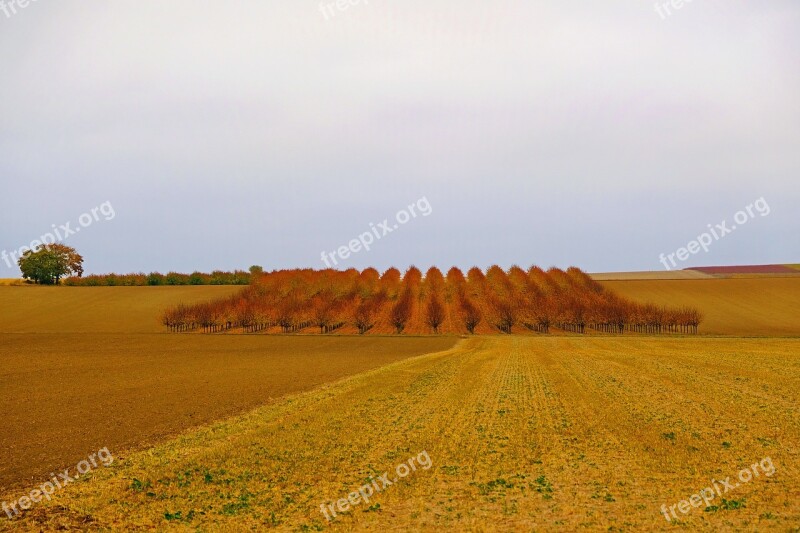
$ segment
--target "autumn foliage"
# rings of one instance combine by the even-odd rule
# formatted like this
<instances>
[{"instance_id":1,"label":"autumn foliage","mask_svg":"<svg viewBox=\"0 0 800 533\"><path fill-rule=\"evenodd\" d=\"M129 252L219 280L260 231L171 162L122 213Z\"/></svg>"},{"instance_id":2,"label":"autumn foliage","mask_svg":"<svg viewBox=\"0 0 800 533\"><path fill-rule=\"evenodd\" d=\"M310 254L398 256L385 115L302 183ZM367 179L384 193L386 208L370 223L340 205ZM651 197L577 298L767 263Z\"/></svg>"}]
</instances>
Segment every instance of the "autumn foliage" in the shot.
<instances>
[{"instance_id":1,"label":"autumn foliage","mask_svg":"<svg viewBox=\"0 0 800 533\"><path fill-rule=\"evenodd\" d=\"M582 334L590 332L612 334L635 333L655 334L672 333L697 333L702 318L696 309L639 304L625 299L607 290L578 268L544 270L534 266L527 270L514 266L506 271L495 265L484 272L475 267L466 274L454 266L444 276L438 268L432 267L424 274L413 266L402 274L393 267L382 274L371 268L364 270L286 270L253 276L252 283L235 296L192 306L178 305L165 311L161 321L170 331L298 333L395 334L504 334L564 332Z\"/></svg>"}]
</instances>

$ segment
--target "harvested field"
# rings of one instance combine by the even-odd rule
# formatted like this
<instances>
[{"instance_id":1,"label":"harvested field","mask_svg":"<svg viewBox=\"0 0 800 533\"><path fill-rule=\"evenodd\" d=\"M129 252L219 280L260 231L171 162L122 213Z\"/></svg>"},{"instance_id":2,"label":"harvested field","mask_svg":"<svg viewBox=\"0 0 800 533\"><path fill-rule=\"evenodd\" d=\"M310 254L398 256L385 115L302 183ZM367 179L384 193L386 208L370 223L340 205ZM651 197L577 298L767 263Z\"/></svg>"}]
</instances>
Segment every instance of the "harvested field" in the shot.
<instances>
[{"instance_id":1,"label":"harvested field","mask_svg":"<svg viewBox=\"0 0 800 533\"><path fill-rule=\"evenodd\" d=\"M63 333L67 332L104 333L158 333L164 331L158 317L163 309L178 302L195 303L232 295L241 290L242 286L91 287L71 287L23 286L3 288L0 292L0 332Z\"/></svg>"},{"instance_id":2,"label":"harvested field","mask_svg":"<svg viewBox=\"0 0 800 533\"><path fill-rule=\"evenodd\" d=\"M105 446L117 451L147 445L190 428L268 403L287 394L296 393L402 359L449 348L457 340L451 337L407 338L324 338L245 336L224 336L206 337L157 334L105 334L65 333L57 334L0 334L0 406L4 427L13 430L0 432L0 488L27 486Z\"/></svg>"},{"instance_id":3,"label":"harvested field","mask_svg":"<svg viewBox=\"0 0 800 533\"><path fill-rule=\"evenodd\" d=\"M747 530L789 530L800 523L800 373L800 340L693 338L477 337L465 341L451 351L403 361L259 409L249 414L182 436L145 453L130 454L42 503L13 526L29 529L65 527L242 530L277 527L283 530L480 530L657 530L669 525L660 506L675 508L679 529L696 531ZM718 480L737 476L742 469L768 460L770 464L749 482L738 482L714 498L706 511L691 506L685 515L674 506ZM342 499L385 472L392 483L327 523L320 506ZM431 468L418 468L399 480L396 467L411 457ZM419 460L424 451L431 461Z\"/></svg>"},{"instance_id":4,"label":"harvested field","mask_svg":"<svg viewBox=\"0 0 800 533\"><path fill-rule=\"evenodd\" d=\"M697 308L705 315L700 329L702 333L736 335L800 336L800 277L783 278L763 278L683 280L603 281L603 285L626 297L645 303L677 305L689 305Z\"/></svg>"}]
</instances>

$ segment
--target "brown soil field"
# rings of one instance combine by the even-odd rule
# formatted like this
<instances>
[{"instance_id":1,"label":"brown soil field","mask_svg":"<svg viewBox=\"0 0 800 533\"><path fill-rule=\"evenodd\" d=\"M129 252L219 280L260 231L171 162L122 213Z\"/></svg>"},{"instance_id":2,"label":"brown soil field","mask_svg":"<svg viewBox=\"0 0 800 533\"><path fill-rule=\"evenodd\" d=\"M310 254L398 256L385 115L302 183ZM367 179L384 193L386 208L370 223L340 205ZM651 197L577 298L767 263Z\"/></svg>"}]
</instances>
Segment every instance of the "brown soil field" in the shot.
<instances>
[{"instance_id":1,"label":"brown soil field","mask_svg":"<svg viewBox=\"0 0 800 533\"><path fill-rule=\"evenodd\" d=\"M244 336L208 336L153 334L62 333L22 334L0 333L0 405L4 429L0 434L0 488L29 485L103 447L120 450L146 446L191 427L240 413L291 393L295 393L406 358L450 348L457 340L453 337L387 338L383 337L335 338Z\"/></svg>"},{"instance_id":2,"label":"brown soil field","mask_svg":"<svg viewBox=\"0 0 800 533\"><path fill-rule=\"evenodd\" d=\"M8 431L0 432L0 488L27 484L104 446L126 449L145 446L191 427L246 411L290 393L306 390L398 360L448 348L458 340L454 337L354 338L311 339L298 337L168 335L158 319L163 308L180 301L192 303L229 295L242 289L234 286L124 287L55 287L25 286L0 288L0 408Z\"/></svg>"},{"instance_id":3,"label":"brown soil field","mask_svg":"<svg viewBox=\"0 0 800 533\"><path fill-rule=\"evenodd\" d=\"M70 287L22 286L18 287L3 287L0 291L0 332L62 333L66 332L105 333L159 333L165 331L160 321L160 314L166 308L177 303L195 303L231 295L241 290L242 286L91 287Z\"/></svg>"},{"instance_id":4,"label":"brown soil field","mask_svg":"<svg viewBox=\"0 0 800 533\"><path fill-rule=\"evenodd\" d=\"M800 339L550 337L486 336L467 339L450 351L400 361L187 434L145 452L118 456L111 466L98 469L13 522L0 520L0 529L184 530L247 531L273 528L284 531L659 531L793 531L800 522ZM385 472L390 485L374 482L379 490L349 506L347 499ZM707 506L687 502L716 481L719 489ZM320 506L340 508L330 523ZM757 474L746 479L739 473L753 465ZM416 469L399 468L414 457ZM661 505L675 513L668 523Z\"/></svg>"},{"instance_id":5,"label":"brown soil field","mask_svg":"<svg viewBox=\"0 0 800 533\"><path fill-rule=\"evenodd\" d=\"M604 286L622 295L644 303L649 302L668 305L687 305L697 307L705 316L700 328L701 333L731 335L800 336L800 277L781 278L747 278L682 280L602 281Z\"/></svg>"}]
</instances>

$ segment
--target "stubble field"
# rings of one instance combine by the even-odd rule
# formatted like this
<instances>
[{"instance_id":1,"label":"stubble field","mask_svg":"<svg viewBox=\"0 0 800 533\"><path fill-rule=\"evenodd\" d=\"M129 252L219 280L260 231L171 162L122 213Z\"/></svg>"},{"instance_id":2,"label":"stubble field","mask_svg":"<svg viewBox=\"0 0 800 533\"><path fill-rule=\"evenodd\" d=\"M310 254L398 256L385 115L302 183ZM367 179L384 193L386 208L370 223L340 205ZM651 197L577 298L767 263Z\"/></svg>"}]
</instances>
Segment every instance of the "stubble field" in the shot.
<instances>
[{"instance_id":1,"label":"stubble field","mask_svg":"<svg viewBox=\"0 0 800 533\"><path fill-rule=\"evenodd\" d=\"M655 280L602 281L602 286L640 302L649 302L660 304L697 306L705 316L700 331L707 334L749 336L800 336L800 277L751 277L751 278Z\"/></svg>"},{"instance_id":2,"label":"stubble field","mask_svg":"<svg viewBox=\"0 0 800 533\"><path fill-rule=\"evenodd\" d=\"M466 340L450 351L397 362L186 435L145 452L129 455L26 515L24 527L163 528L249 530L272 525L285 530L351 529L398 530L650 530L668 526L696 530L788 530L800 523L800 484L798 480L800 340L480 337ZM695 508L668 523L659 506L672 506L711 485L767 458L775 469L716 497L711 511ZM328 522L319 506L337 502L386 471L391 484ZM396 466L425 452L431 468L418 468L400 479Z\"/></svg>"}]
</instances>

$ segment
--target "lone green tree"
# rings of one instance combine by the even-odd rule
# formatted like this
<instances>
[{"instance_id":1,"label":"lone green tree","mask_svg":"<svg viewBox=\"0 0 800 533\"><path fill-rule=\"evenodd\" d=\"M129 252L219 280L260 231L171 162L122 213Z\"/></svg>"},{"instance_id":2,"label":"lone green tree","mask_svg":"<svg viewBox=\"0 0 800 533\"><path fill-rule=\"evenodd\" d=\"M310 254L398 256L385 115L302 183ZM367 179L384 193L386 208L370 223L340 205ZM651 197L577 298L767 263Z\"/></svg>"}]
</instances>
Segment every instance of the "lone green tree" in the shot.
<instances>
[{"instance_id":1,"label":"lone green tree","mask_svg":"<svg viewBox=\"0 0 800 533\"><path fill-rule=\"evenodd\" d=\"M83 272L83 259L75 249L61 244L51 244L26 251L19 260L18 264L24 279L33 281L35 283L49 285L58 285L62 277L73 275L82 276Z\"/></svg>"}]
</instances>

